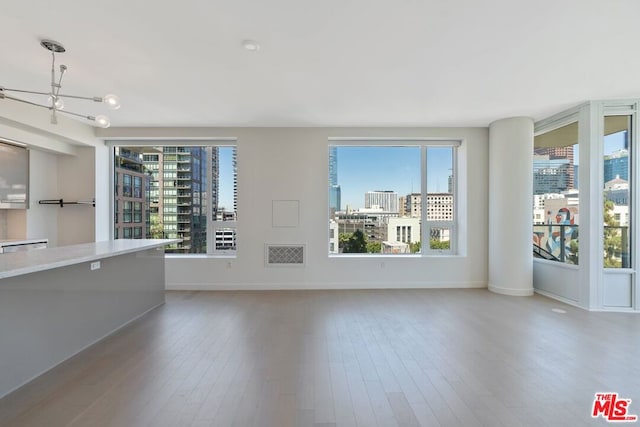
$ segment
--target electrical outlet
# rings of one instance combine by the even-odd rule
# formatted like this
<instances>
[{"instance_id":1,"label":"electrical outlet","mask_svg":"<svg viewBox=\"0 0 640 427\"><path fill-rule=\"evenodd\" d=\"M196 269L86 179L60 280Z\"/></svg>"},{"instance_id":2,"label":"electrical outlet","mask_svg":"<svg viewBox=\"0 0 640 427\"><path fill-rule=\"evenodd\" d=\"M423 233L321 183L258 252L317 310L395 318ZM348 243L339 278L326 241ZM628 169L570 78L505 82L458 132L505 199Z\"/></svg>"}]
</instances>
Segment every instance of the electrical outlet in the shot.
<instances>
[{"instance_id":1,"label":"electrical outlet","mask_svg":"<svg viewBox=\"0 0 640 427\"><path fill-rule=\"evenodd\" d=\"M96 261L91 263L90 268L92 271L95 270L100 269L101 267L101 263L100 261Z\"/></svg>"}]
</instances>

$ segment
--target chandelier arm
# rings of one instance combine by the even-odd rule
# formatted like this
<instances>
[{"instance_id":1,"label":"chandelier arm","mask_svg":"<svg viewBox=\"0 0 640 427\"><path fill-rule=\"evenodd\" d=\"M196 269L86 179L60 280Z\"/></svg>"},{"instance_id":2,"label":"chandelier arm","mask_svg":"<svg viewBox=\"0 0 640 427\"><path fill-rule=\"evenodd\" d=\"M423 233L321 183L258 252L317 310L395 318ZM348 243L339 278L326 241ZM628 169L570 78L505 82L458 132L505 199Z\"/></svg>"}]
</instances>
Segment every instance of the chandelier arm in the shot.
<instances>
[{"instance_id":1,"label":"chandelier arm","mask_svg":"<svg viewBox=\"0 0 640 427\"><path fill-rule=\"evenodd\" d=\"M37 103L22 99L13 97L5 94L2 99L7 99L31 105L44 108L50 110L53 108L47 105Z\"/></svg>"},{"instance_id":2,"label":"chandelier arm","mask_svg":"<svg viewBox=\"0 0 640 427\"><path fill-rule=\"evenodd\" d=\"M60 94L56 96L58 96L62 98L70 98L88 100L96 102L103 102L103 98L101 97L91 97L75 95L61 94Z\"/></svg>"},{"instance_id":3,"label":"chandelier arm","mask_svg":"<svg viewBox=\"0 0 640 427\"><path fill-rule=\"evenodd\" d=\"M68 114L71 115L89 120L95 121L95 117L94 116L86 115L81 114L65 110L56 110L60 113Z\"/></svg>"},{"instance_id":4,"label":"chandelier arm","mask_svg":"<svg viewBox=\"0 0 640 427\"><path fill-rule=\"evenodd\" d=\"M47 92L31 91L30 90L14 89L10 88L2 87L0 90L5 91L15 92L32 94L43 95L51 95Z\"/></svg>"}]
</instances>

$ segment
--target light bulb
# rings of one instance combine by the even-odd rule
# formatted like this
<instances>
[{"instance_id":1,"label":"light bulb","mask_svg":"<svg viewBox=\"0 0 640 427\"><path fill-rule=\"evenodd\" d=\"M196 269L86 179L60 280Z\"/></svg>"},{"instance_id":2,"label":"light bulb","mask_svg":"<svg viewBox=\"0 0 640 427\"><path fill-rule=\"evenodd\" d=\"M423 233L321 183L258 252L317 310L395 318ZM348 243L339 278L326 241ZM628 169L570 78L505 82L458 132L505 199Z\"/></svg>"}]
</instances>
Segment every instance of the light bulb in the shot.
<instances>
[{"instance_id":1,"label":"light bulb","mask_svg":"<svg viewBox=\"0 0 640 427\"><path fill-rule=\"evenodd\" d=\"M110 125L110 121L108 117L104 115L99 115L95 117L95 121L98 126L102 128L108 128Z\"/></svg>"},{"instance_id":2,"label":"light bulb","mask_svg":"<svg viewBox=\"0 0 640 427\"><path fill-rule=\"evenodd\" d=\"M56 110L63 110L64 108L64 101L59 97L55 97L51 95L50 95L48 99L49 104L53 106L54 104L54 98L55 100L55 106Z\"/></svg>"},{"instance_id":3,"label":"light bulb","mask_svg":"<svg viewBox=\"0 0 640 427\"><path fill-rule=\"evenodd\" d=\"M113 94L109 94L104 96L102 100L108 107L109 108L115 110L119 109L121 105L119 97Z\"/></svg>"}]
</instances>

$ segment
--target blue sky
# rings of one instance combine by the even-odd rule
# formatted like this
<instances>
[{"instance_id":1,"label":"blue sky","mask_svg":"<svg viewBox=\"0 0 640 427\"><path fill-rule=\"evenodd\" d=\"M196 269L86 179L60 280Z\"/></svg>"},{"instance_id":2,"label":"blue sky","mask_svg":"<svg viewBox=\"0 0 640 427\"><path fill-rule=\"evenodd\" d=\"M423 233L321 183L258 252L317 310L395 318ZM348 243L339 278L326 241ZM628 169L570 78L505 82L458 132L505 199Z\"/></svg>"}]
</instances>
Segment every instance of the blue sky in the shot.
<instances>
[{"instance_id":1,"label":"blue sky","mask_svg":"<svg viewBox=\"0 0 640 427\"><path fill-rule=\"evenodd\" d=\"M621 131L605 136L604 139L604 145L603 149L604 155L608 155L620 149L624 148L627 135L627 131ZM579 166L579 145L575 143L574 148L574 164Z\"/></svg>"},{"instance_id":2,"label":"blue sky","mask_svg":"<svg viewBox=\"0 0 640 427\"><path fill-rule=\"evenodd\" d=\"M345 209L347 205L354 209L364 207L364 195L367 191L390 190L397 192L399 196L421 191L421 168L420 147L404 147L338 146L337 150L338 166L338 183L341 187L341 208ZM428 192L446 192L448 188L448 179L452 162L451 147L429 147L427 172Z\"/></svg>"},{"instance_id":3,"label":"blue sky","mask_svg":"<svg viewBox=\"0 0 640 427\"><path fill-rule=\"evenodd\" d=\"M234 147L219 147L219 207L223 207L228 211L233 211L233 178L232 155Z\"/></svg>"}]
</instances>

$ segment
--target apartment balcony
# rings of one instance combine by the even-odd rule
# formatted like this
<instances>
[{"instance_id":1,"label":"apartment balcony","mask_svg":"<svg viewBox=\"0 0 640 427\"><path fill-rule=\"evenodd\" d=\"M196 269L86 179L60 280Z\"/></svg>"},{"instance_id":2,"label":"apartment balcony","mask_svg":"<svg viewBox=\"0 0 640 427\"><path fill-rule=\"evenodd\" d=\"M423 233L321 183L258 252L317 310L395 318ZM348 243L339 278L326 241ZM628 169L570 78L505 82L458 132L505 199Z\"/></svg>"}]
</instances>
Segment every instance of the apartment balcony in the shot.
<instances>
[{"instance_id":1,"label":"apartment balcony","mask_svg":"<svg viewBox=\"0 0 640 427\"><path fill-rule=\"evenodd\" d=\"M140 164L143 164L143 160L140 153L131 151L126 149L120 148L119 151L118 156L122 159L126 159L133 162Z\"/></svg>"}]
</instances>

